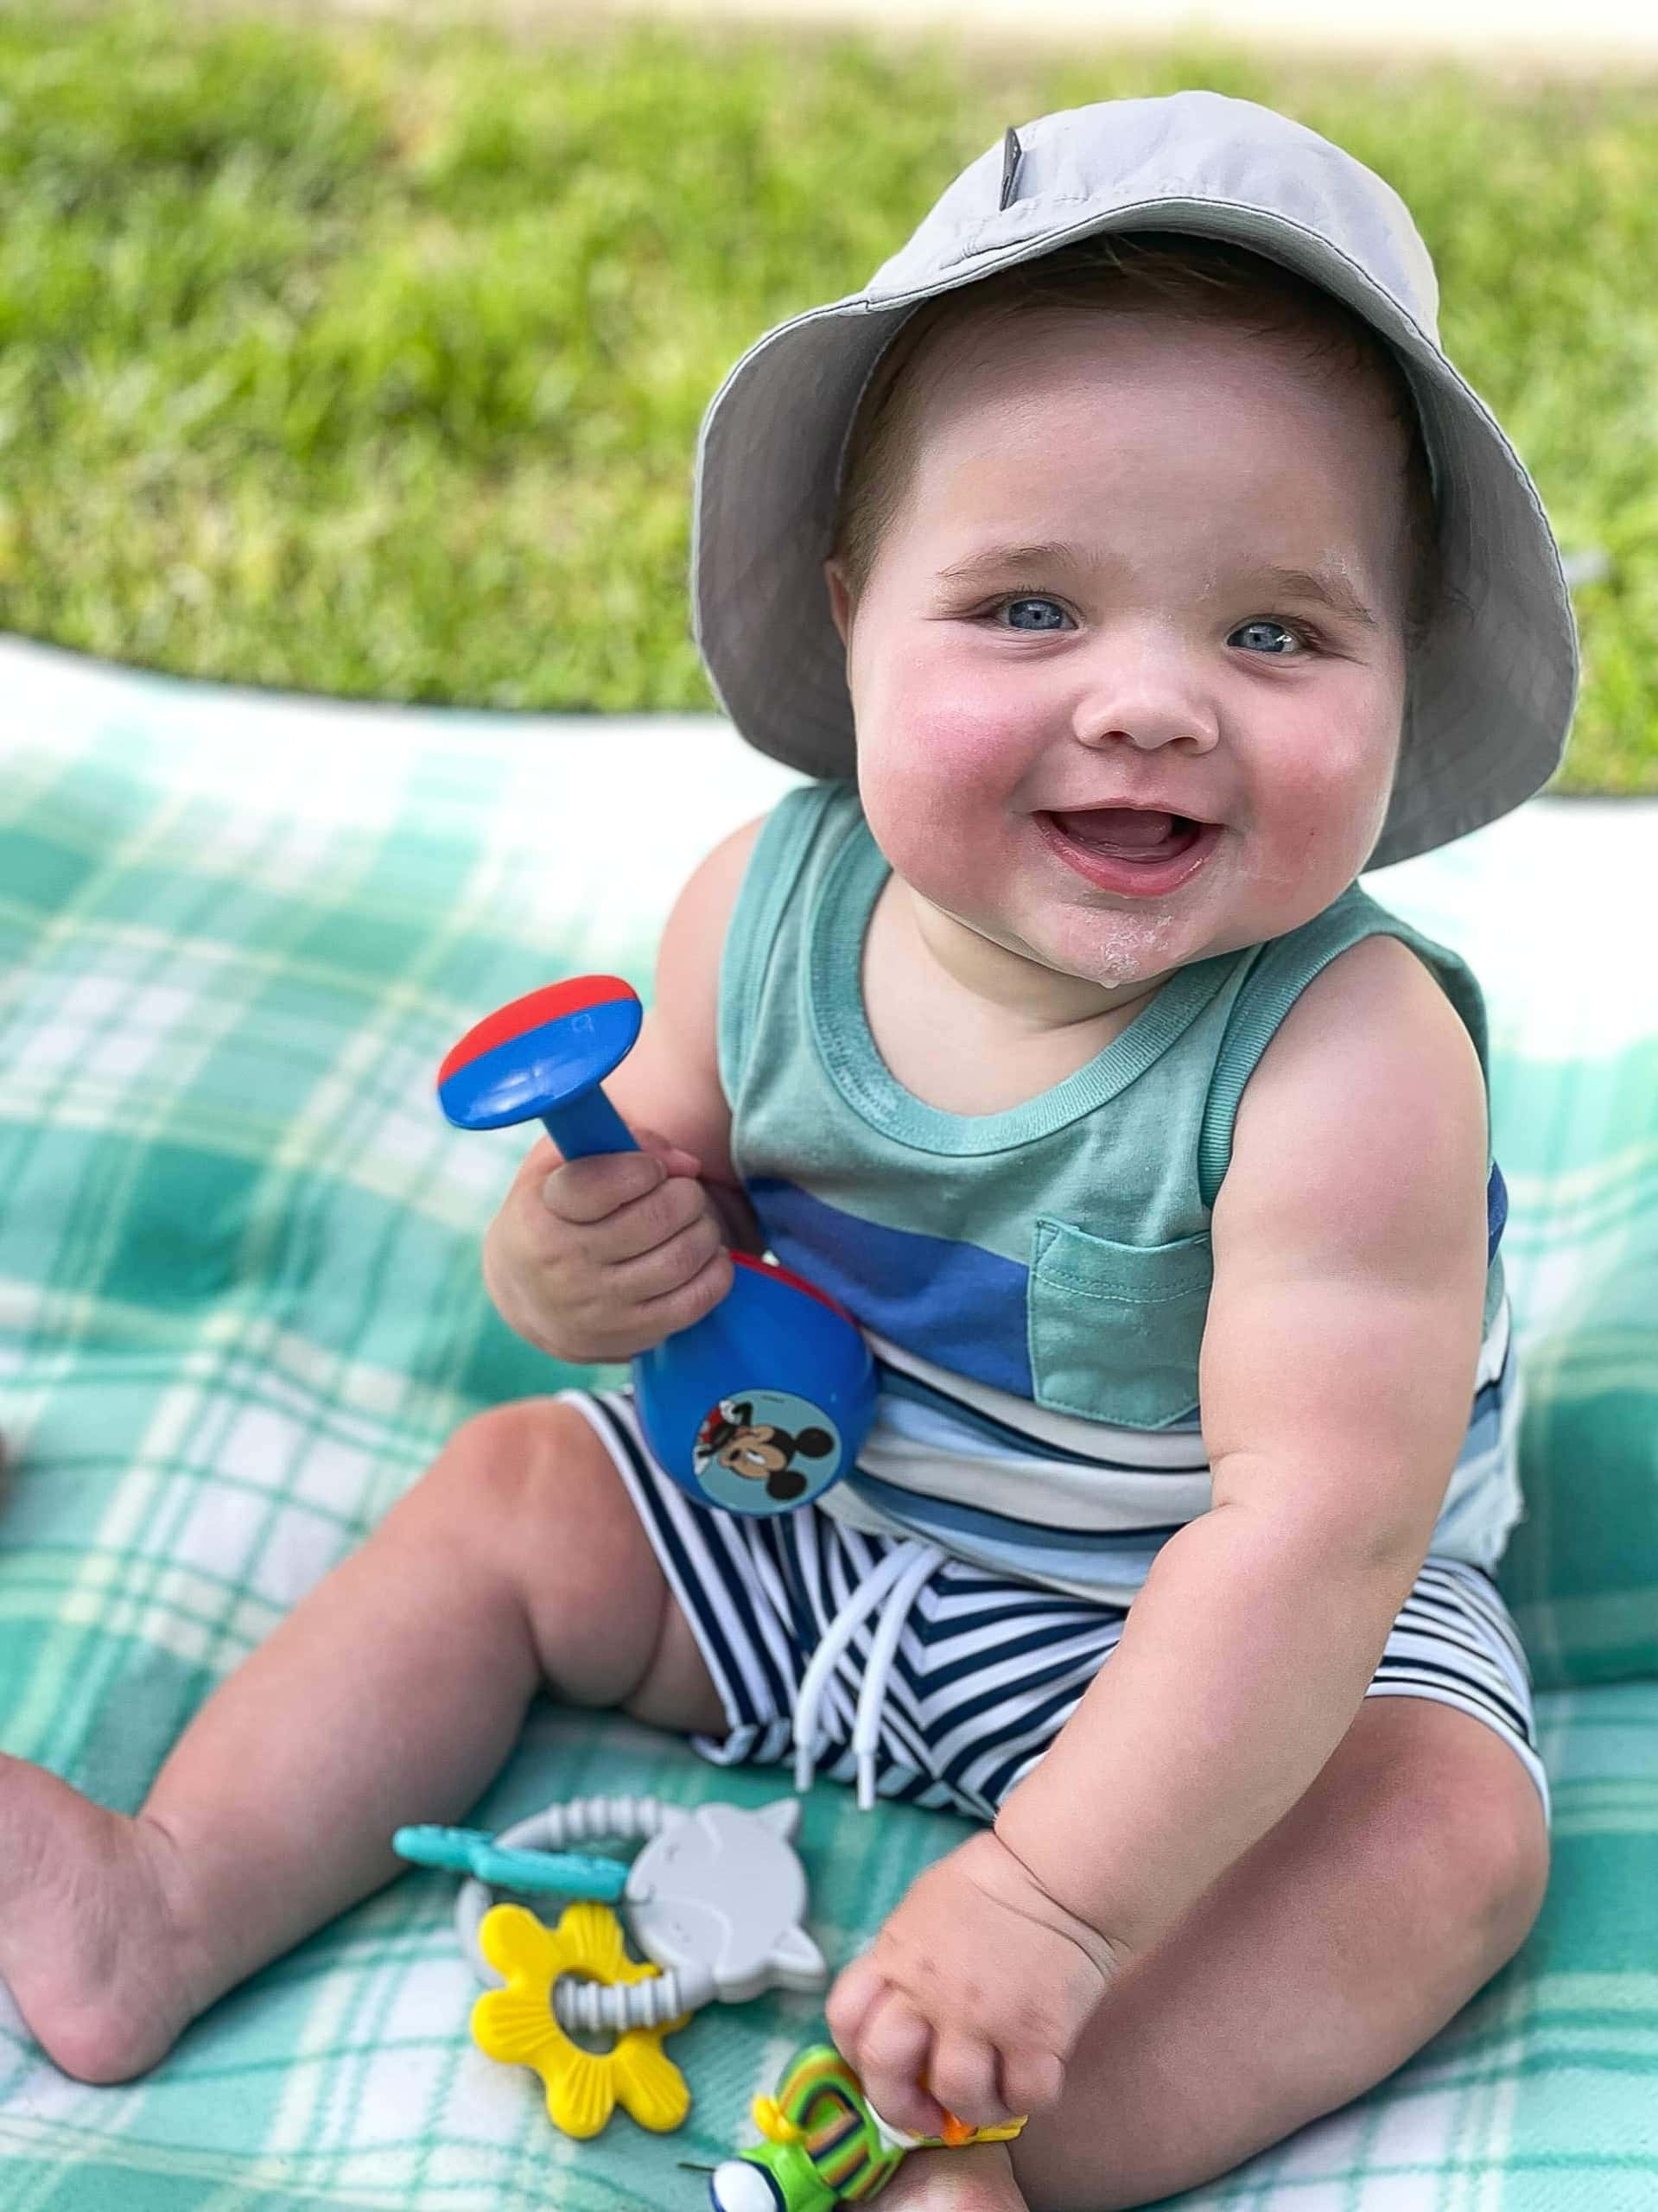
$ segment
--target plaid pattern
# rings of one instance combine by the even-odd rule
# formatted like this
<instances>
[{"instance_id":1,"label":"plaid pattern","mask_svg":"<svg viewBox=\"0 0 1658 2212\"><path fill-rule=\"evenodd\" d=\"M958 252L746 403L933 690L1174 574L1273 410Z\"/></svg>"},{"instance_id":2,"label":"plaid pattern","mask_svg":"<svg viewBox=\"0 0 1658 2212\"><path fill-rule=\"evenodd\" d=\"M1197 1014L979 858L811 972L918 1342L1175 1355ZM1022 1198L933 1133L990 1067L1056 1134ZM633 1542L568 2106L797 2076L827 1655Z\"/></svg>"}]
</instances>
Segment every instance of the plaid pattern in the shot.
<instances>
[{"instance_id":1,"label":"plaid pattern","mask_svg":"<svg viewBox=\"0 0 1658 2212\"><path fill-rule=\"evenodd\" d=\"M202 1695L372 1522L466 1414L490 1402L616 1373L560 1368L523 1346L492 1317L477 1279L477 1242L525 1140L450 1133L430 1097L437 1060L483 1009L560 974L607 967L648 988L655 928L690 861L792 780L708 720L628 727L329 706L168 683L8 645L0 673L11 707L0 795L0 1421L17 1458L0 1512L0 1661L5 1746L129 1808ZM1502 1582L1532 1655L1556 1816L1551 1896L1525 1951L1415 2059L1367 2096L1180 2203L1293 2212L1635 2212L1658 2201L1658 1029L1645 963L1655 933L1652 805L1540 801L1472 839L1375 879L1385 901L1465 952L1487 988L1496 1046L1496 1149L1512 1196L1504 1249L1531 1380L1524 1471L1531 1514L1509 1547ZM531 2075L483 2059L465 2031L473 1986L449 1932L450 1879L413 1872L224 1999L147 2081L93 2090L55 2073L0 1999L0 2203L22 2212L273 2212L296 2205L663 2212L702 2202L702 2179L678 2169L747 2137L746 2101L821 2018L809 1996L708 2010L669 2043L696 2099L685 2128L656 2139L620 2117L591 2143L555 2135ZM765 1802L778 1777L708 1769L685 1745L613 1719L541 1711L475 1819L494 1827L556 1796L638 1790ZM964 1823L898 1805L861 1817L848 1792L824 1784L806 1804L812 1929L838 1966Z\"/></svg>"}]
</instances>

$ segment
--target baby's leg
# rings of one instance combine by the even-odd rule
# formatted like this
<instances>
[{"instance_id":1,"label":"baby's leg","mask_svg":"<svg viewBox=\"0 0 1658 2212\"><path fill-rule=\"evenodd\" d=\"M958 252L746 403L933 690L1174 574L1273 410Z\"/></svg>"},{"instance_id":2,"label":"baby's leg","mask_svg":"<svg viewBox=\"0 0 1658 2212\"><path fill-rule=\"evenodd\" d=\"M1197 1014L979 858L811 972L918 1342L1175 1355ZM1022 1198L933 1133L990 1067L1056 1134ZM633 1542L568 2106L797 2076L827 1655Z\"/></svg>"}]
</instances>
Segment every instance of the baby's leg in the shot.
<instances>
[{"instance_id":1,"label":"baby's leg","mask_svg":"<svg viewBox=\"0 0 1658 2212\"><path fill-rule=\"evenodd\" d=\"M626 1492L594 1432L574 1408L543 1398L499 1408L467 1424L359 1549L337 1567L208 1700L173 1750L141 1812L130 1820L95 1805L54 1775L16 1760L0 1760L0 1971L35 2034L64 2069L90 2082L124 2080L155 2063L189 2020L229 1987L399 1871L389 1841L398 1825L459 1819L502 1765L538 1686L580 1706L623 1705L664 1726L718 1732L723 1709Z\"/></svg>"},{"instance_id":2,"label":"baby's leg","mask_svg":"<svg viewBox=\"0 0 1658 2212\"><path fill-rule=\"evenodd\" d=\"M1420 1698L1388 1696L1367 1700L1331 1759L1298 1804L1227 1872L1106 1999L1072 2057L1060 2106L1034 2120L1011 2152L924 2152L908 2161L881 2202L903 2212L1115 2212L1151 2204L1223 2174L1382 2081L1420 2050L1518 1949L1539 1912L1549 1852L1540 1798L1522 1765L1498 1736L1467 1713Z\"/></svg>"}]
</instances>

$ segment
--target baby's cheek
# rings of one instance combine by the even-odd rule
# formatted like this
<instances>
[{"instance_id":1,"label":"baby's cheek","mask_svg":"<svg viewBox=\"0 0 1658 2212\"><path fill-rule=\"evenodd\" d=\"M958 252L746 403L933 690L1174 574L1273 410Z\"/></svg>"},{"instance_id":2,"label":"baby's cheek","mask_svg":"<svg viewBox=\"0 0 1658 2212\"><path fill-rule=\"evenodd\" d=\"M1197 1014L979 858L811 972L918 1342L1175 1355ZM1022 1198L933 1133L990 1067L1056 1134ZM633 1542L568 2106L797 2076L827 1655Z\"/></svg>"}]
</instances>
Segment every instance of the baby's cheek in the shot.
<instances>
[{"instance_id":1,"label":"baby's cheek","mask_svg":"<svg viewBox=\"0 0 1658 2212\"><path fill-rule=\"evenodd\" d=\"M992 702L955 696L938 704L941 688L917 684L891 699L877 726L867 731L861 723L858 739L861 785L867 767L876 782L900 791L907 804L926 804L930 794L942 803L975 791L1005 790L1018 771L1011 758L1018 745L1017 734Z\"/></svg>"},{"instance_id":2,"label":"baby's cheek","mask_svg":"<svg viewBox=\"0 0 1658 2212\"><path fill-rule=\"evenodd\" d=\"M1309 865L1329 865L1345 885L1368 859L1388 812L1388 792L1394 778L1379 772L1374 763L1363 763L1343 776L1324 777L1298 796L1298 811L1290 818L1304 845Z\"/></svg>"},{"instance_id":3,"label":"baby's cheek","mask_svg":"<svg viewBox=\"0 0 1658 2212\"><path fill-rule=\"evenodd\" d=\"M993 852L1002 829L1014 771L1010 769L1007 727L992 718L964 708L949 712L915 710L867 743L860 737L859 785L865 811L878 843L899 874L923 888L914 870L953 877Z\"/></svg>"},{"instance_id":4,"label":"baby's cheek","mask_svg":"<svg viewBox=\"0 0 1658 2212\"><path fill-rule=\"evenodd\" d=\"M1302 877L1329 872L1342 878L1335 890L1343 889L1368 856L1387 813L1392 779L1391 751L1328 743L1307 748L1281 767L1272 780L1263 818L1276 871Z\"/></svg>"}]
</instances>

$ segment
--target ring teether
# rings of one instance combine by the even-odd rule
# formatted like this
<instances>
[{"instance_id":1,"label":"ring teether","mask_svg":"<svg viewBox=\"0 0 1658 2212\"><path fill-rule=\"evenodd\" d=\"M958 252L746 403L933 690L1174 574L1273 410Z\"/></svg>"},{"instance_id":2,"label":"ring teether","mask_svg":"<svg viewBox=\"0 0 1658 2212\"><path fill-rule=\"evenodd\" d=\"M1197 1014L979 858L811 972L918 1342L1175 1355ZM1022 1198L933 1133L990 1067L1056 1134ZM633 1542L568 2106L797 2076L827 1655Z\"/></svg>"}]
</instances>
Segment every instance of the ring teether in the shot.
<instances>
[{"instance_id":1,"label":"ring teether","mask_svg":"<svg viewBox=\"0 0 1658 2212\"><path fill-rule=\"evenodd\" d=\"M501 2063L528 2065L542 2077L551 2123L569 2136L584 2139L601 2131L619 2101L641 2126L664 2133L681 2126L689 2110L689 2092L682 2072L662 2051L662 2038L686 2023L688 2013L653 2028L633 2027L620 2032L609 2053L590 2052L573 2041L555 2017L553 1992L561 1975L575 1975L607 1986L639 1981L659 1974L656 1966L636 1964L626 1954L620 1922L608 1908L588 1900L571 1904L551 1930L522 1905L498 1904L484 1916L478 1936L485 1957L506 1980L507 1986L480 1996L470 2016L473 2039L486 2056Z\"/></svg>"}]
</instances>

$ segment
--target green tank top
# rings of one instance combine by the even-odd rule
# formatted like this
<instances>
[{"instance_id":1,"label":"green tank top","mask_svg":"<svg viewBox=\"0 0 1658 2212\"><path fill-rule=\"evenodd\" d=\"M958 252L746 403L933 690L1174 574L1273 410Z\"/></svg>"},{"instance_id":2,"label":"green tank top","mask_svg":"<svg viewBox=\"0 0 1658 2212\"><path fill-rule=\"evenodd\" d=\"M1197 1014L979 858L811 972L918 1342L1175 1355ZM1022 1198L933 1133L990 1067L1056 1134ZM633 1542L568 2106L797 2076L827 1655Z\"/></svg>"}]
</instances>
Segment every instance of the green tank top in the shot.
<instances>
[{"instance_id":1,"label":"green tank top","mask_svg":"<svg viewBox=\"0 0 1658 2212\"><path fill-rule=\"evenodd\" d=\"M719 1070L732 1116L731 1155L772 1252L845 1303L868 1333L879 1364L882 1410L855 1474L824 1497L824 1508L865 1526L930 1536L970 1557L1007 1564L1077 1539L1088 1560L1046 1577L1070 1587L1136 1580L1159 1540L1206 1503L1197 1371L1211 1281L1210 1213L1229 1159L1234 1119L1244 1084L1300 990L1345 948L1374 933L1400 938L1426 963L1461 1014L1485 1071L1488 1037L1482 994L1466 964L1352 886L1319 915L1283 937L1182 967L1099 1055L1048 1090L1000 1113L963 1116L931 1107L902 1087L880 1059L864 1014L860 969L866 928L888 871L850 781L823 781L789 791L759 831L732 915L720 970ZM1438 1533L1483 1564L1516 1516L1502 1260L1502 1185L1490 1166L1485 1340L1467 1442Z\"/></svg>"}]
</instances>

